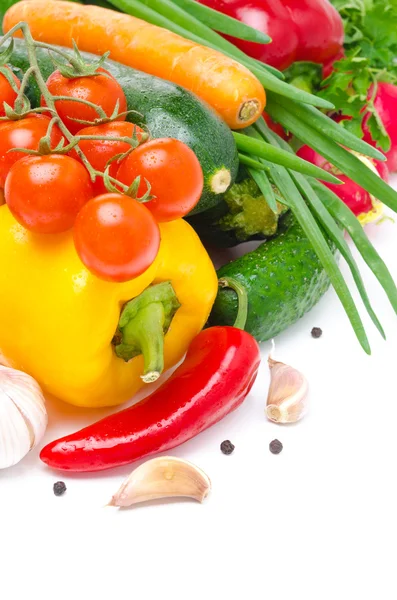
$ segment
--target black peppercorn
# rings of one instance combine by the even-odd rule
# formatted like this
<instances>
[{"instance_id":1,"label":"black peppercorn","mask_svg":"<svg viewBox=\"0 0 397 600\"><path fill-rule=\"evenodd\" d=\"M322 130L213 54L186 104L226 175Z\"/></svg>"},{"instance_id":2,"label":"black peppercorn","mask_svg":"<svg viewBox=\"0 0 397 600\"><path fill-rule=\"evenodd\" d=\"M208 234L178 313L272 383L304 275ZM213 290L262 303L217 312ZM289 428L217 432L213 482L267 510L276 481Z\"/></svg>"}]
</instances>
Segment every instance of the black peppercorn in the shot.
<instances>
[{"instance_id":1,"label":"black peppercorn","mask_svg":"<svg viewBox=\"0 0 397 600\"><path fill-rule=\"evenodd\" d=\"M60 496L64 494L65 493L67 488L66 487L65 483L62 481L58 481L53 485L53 489L54 493L56 496Z\"/></svg>"},{"instance_id":2,"label":"black peppercorn","mask_svg":"<svg viewBox=\"0 0 397 600\"><path fill-rule=\"evenodd\" d=\"M320 338L322 335L322 329L317 327L314 327L311 332L312 337L316 339Z\"/></svg>"},{"instance_id":3,"label":"black peppercorn","mask_svg":"<svg viewBox=\"0 0 397 600\"><path fill-rule=\"evenodd\" d=\"M270 441L269 448L270 452L274 454L279 454L283 449L283 444L278 440L276 439L271 442Z\"/></svg>"},{"instance_id":4,"label":"black peppercorn","mask_svg":"<svg viewBox=\"0 0 397 600\"><path fill-rule=\"evenodd\" d=\"M223 454L228 455L232 454L235 448L235 447L231 442L230 440L226 440L221 443L220 448Z\"/></svg>"}]
</instances>

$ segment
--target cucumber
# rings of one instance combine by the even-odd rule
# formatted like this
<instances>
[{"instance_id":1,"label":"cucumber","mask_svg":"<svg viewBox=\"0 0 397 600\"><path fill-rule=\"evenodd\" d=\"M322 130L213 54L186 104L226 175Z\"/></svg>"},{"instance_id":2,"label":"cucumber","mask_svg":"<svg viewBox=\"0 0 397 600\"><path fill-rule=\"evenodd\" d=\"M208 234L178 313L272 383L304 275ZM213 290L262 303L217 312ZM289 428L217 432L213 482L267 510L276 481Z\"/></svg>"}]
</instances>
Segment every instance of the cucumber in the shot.
<instances>
[{"instance_id":1,"label":"cucumber","mask_svg":"<svg viewBox=\"0 0 397 600\"><path fill-rule=\"evenodd\" d=\"M229 277L236 279L246 290L248 297L248 316L245 329L260 342L269 340L296 322L318 302L329 288L330 282L305 234L290 212L283 218L285 230L279 236L264 243L255 250L219 269L218 278ZM220 288L209 321L209 325L233 325L237 314L238 299L236 294L231 288ZM329 242L331 249L335 252L335 247Z\"/></svg>"},{"instance_id":2,"label":"cucumber","mask_svg":"<svg viewBox=\"0 0 397 600\"><path fill-rule=\"evenodd\" d=\"M138 111L128 115L128 120L140 125L146 125L153 138L170 137L184 141L196 154L202 166L205 182L204 190L201 199L191 214L199 213L215 206L221 201L222 195L236 179L238 168L238 153L231 131L212 109L192 93L177 85L109 60L104 65L120 83L126 95L129 110ZM17 40L10 64L25 73L29 65L24 42ZM46 78L56 69L47 50L38 49L37 53L40 69ZM31 84L28 94L33 107L39 106L40 96L36 83ZM96 56L86 53L81 53L88 61L99 60Z\"/></svg>"}]
</instances>

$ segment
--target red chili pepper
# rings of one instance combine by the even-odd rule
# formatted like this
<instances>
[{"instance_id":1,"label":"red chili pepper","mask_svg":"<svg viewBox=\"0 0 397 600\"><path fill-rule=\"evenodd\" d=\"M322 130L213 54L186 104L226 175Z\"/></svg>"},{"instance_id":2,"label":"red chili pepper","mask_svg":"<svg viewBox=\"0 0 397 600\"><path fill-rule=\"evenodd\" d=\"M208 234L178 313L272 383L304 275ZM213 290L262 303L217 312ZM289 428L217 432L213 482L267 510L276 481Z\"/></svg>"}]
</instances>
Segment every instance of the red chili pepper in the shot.
<instances>
[{"instance_id":1,"label":"red chili pepper","mask_svg":"<svg viewBox=\"0 0 397 600\"><path fill-rule=\"evenodd\" d=\"M342 20L338 12L328 0L249 0L198 0L203 4L235 18L269 35L272 39L272 43L266 45L249 42L228 37L228 39L250 56L282 70L286 69L295 61L311 61L319 63L327 62L337 55L343 46L344 37Z\"/></svg>"},{"instance_id":2,"label":"red chili pepper","mask_svg":"<svg viewBox=\"0 0 397 600\"><path fill-rule=\"evenodd\" d=\"M260 362L259 346L251 335L235 327L213 327L201 332L191 344L184 362L164 384L148 397L129 408L105 418L75 433L52 442L41 451L40 458L52 468L78 472L97 471L126 464L154 453L168 450L192 438L224 417L240 405L248 394L255 380Z\"/></svg>"}]
</instances>

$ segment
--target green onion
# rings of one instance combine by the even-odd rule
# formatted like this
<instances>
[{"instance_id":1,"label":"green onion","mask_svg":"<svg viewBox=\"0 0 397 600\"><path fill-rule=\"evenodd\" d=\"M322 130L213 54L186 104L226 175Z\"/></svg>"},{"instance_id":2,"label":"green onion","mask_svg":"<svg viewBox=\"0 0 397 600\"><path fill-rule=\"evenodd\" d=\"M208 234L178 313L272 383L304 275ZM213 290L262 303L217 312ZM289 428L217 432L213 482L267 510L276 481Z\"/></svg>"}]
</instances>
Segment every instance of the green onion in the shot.
<instances>
[{"instance_id":1,"label":"green onion","mask_svg":"<svg viewBox=\"0 0 397 600\"><path fill-rule=\"evenodd\" d=\"M192 38L188 36L188 31L175 22L172 21L159 12L146 5L139 0L109 0L112 5L117 8L126 13L146 21L147 22L169 30L184 37ZM174 6L176 12L180 12L179 8ZM197 38L197 36L191 36Z\"/></svg>"},{"instance_id":2,"label":"green onion","mask_svg":"<svg viewBox=\"0 0 397 600\"><path fill-rule=\"evenodd\" d=\"M173 0L173 2L195 17L207 26L220 32L234 37L240 39L253 42L265 44L271 42L271 38L262 32L239 21L207 6L200 4L194 0Z\"/></svg>"},{"instance_id":3,"label":"green onion","mask_svg":"<svg viewBox=\"0 0 397 600\"><path fill-rule=\"evenodd\" d=\"M350 210L336 194L315 180L311 180L311 185L313 189L317 191L324 205L331 214L349 234L360 254L383 288L394 310L397 315L397 287L386 265L368 238L358 220Z\"/></svg>"},{"instance_id":4,"label":"green onion","mask_svg":"<svg viewBox=\"0 0 397 600\"><path fill-rule=\"evenodd\" d=\"M252 65L248 61L238 58L235 59L248 68L259 80L267 91L271 91L287 97L291 99L311 105L330 110L335 107L330 103L309 93L294 87L275 76L271 73Z\"/></svg>"},{"instance_id":5,"label":"green onion","mask_svg":"<svg viewBox=\"0 0 397 600\"><path fill-rule=\"evenodd\" d=\"M332 139L336 142L362 154L381 161L385 161L386 157L378 150L356 136L318 110L311 106L298 103L292 100L286 100L284 97L270 93L271 98L297 117L323 135Z\"/></svg>"},{"instance_id":6,"label":"green onion","mask_svg":"<svg viewBox=\"0 0 397 600\"><path fill-rule=\"evenodd\" d=\"M369 240L358 220L351 211L336 194L314 179L307 179L299 175L292 176L298 178L305 188L306 196L309 202L314 201L313 208L317 213L321 212L323 224L331 235L330 228L333 228L335 234L335 225L331 216L349 233L352 240L364 260L378 280L388 297L393 308L397 314L397 287L387 267ZM338 248L348 263L360 294L370 316L384 338L385 334L369 302L359 271L346 242L342 236L344 254L341 247ZM277 141L284 148L292 152L287 143L274 133L267 130L270 136Z\"/></svg>"},{"instance_id":7,"label":"green onion","mask_svg":"<svg viewBox=\"0 0 397 600\"><path fill-rule=\"evenodd\" d=\"M361 162L358 158L348 151L341 147L329 138L325 137L286 109L271 99L267 107L268 113L295 135L303 142L307 144L341 171L366 190L397 213L397 192L387 184L375 173Z\"/></svg>"},{"instance_id":8,"label":"green onion","mask_svg":"<svg viewBox=\"0 0 397 600\"><path fill-rule=\"evenodd\" d=\"M337 294L344 308L359 341L366 353L371 354L370 347L361 318L358 312L348 287L341 273L334 257L326 241L322 232L288 171L279 165L274 164L270 165L270 171L273 182L279 189L287 204L291 209L313 247ZM254 133L257 138L261 138L261 134L256 131ZM271 132L267 139L271 141Z\"/></svg>"},{"instance_id":9,"label":"green onion","mask_svg":"<svg viewBox=\"0 0 397 600\"><path fill-rule=\"evenodd\" d=\"M252 139L251 135L251 128L246 128L245 134L233 132L237 147L240 151L260 157L272 162L325 181L337 184L341 182L333 175L312 164L307 161L301 159L295 155L265 142L260 139Z\"/></svg>"},{"instance_id":10,"label":"green onion","mask_svg":"<svg viewBox=\"0 0 397 600\"><path fill-rule=\"evenodd\" d=\"M281 80L285 80L285 75L280 71L274 67L271 66L256 59L252 59L254 62L256 67L264 68Z\"/></svg>"},{"instance_id":11,"label":"green onion","mask_svg":"<svg viewBox=\"0 0 397 600\"><path fill-rule=\"evenodd\" d=\"M251 168L259 170L268 170L268 169L264 164L253 158L252 157L242 153L239 153L239 162L244 165Z\"/></svg>"},{"instance_id":12,"label":"green onion","mask_svg":"<svg viewBox=\"0 0 397 600\"><path fill-rule=\"evenodd\" d=\"M292 176L301 192L307 200L317 217L345 260L349 267L365 307L374 324L385 340L385 333L379 320L371 305L366 289L356 262L346 241L343 236L343 234L328 211L324 206L319 197L305 177L297 173L291 172Z\"/></svg>"},{"instance_id":13,"label":"green onion","mask_svg":"<svg viewBox=\"0 0 397 600\"><path fill-rule=\"evenodd\" d=\"M258 186L271 210L276 214L278 213L277 203L273 188L265 172L261 171L251 168L248 169L251 176Z\"/></svg>"}]
</instances>

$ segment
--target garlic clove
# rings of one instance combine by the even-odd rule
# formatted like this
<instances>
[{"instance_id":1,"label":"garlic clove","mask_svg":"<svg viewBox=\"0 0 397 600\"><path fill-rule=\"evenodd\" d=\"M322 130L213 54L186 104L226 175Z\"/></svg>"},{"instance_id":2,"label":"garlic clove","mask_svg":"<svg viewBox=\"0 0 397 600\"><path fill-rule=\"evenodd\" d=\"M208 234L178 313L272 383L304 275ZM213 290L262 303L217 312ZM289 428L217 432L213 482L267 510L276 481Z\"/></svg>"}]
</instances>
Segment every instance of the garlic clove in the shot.
<instances>
[{"instance_id":1,"label":"garlic clove","mask_svg":"<svg viewBox=\"0 0 397 600\"><path fill-rule=\"evenodd\" d=\"M271 374L271 381L267 399L266 414L270 421L281 424L294 423L298 421L303 417L307 410L308 402L308 383L304 375L294 368L280 362L276 361L269 357L268 362Z\"/></svg>"},{"instance_id":2,"label":"garlic clove","mask_svg":"<svg viewBox=\"0 0 397 600\"><path fill-rule=\"evenodd\" d=\"M31 444L30 449L37 445L43 437L48 421L44 398L41 389L35 380L26 374L16 370L11 370L11 380L14 385L19 387L18 393L13 395L12 399L23 417L30 432L31 440Z\"/></svg>"},{"instance_id":3,"label":"garlic clove","mask_svg":"<svg viewBox=\"0 0 397 600\"><path fill-rule=\"evenodd\" d=\"M176 497L187 497L202 502L207 496L211 488L211 483L209 478L201 469L189 462L178 458L166 456L149 460L135 469L121 486L110 502L108 506L126 507L156 499Z\"/></svg>"},{"instance_id":4,"label":"garlic clove","mask_svg":"<svg viewBox=\"0 0 397 600\"><path fill-rule=\"evenodd\" d=\"M32 377L20 371L0 365L0 469L12 466L17 463L36 445L42 440L47 424L47 416L44 397L38 384Z\"/></svg>"}]
</instances>

